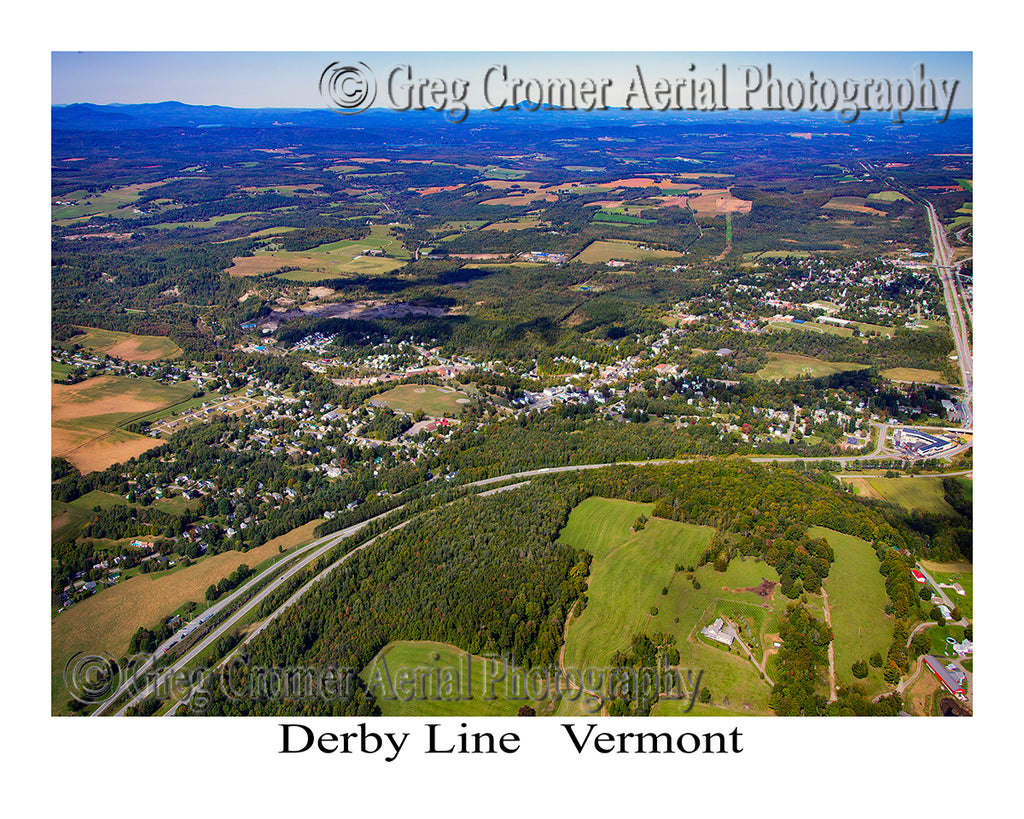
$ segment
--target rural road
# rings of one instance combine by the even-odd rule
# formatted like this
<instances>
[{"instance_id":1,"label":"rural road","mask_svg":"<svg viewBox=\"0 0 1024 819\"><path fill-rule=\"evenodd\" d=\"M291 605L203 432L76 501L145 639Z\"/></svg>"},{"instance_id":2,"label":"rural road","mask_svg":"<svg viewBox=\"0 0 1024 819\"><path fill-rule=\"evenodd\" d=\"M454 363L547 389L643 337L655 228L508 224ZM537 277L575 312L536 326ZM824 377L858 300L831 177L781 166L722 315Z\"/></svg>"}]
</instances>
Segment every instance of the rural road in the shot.
<instances>
[{"instance_id":1,"label":"rural road","mask_svg":"<svg viewBox=\"0 0 1024 819\"><path fill-rule=\"evenodd\" d=\"M765 669L768 654L766 651L764 660L759 664L749 648L738 634L739 630L737 625L727 618L722 619L737 632L735 639L747 655L751 662L763 676L769 686L773 687L774 683L768 675Z\"/></svg>"},{"instance_id":2,"label":"rural road","mask_svg":"<svg viewBox=\"0 0 1024 819\"><path fill-rule=\"evenodd\" d=\"M836 676L834 650L834 639L829 641L828 649L829 671L829 696L828 703L835 702L837 698L836 683ZM831 632L832 627L829 602L827 592L823 584L821 590L823 601L823 608L825 621Z\"/></svg>"}]
</instances>

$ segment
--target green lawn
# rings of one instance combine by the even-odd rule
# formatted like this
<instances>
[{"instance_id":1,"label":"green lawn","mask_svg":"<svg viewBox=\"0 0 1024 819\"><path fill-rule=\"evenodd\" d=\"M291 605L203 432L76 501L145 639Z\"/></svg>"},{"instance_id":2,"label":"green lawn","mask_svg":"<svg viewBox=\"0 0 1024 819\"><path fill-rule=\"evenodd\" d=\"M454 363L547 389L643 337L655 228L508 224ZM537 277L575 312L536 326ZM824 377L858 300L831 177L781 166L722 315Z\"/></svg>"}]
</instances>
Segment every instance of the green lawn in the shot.
<instances>
[{"instance_id":1,"label":"green lawn","mask_svg":"<svg viewBox=\"0 0 1024 819\"><path fill-rule=\"evenodd\" d=\"M958 583L964 590L965 594L960 596L954 589L942 589L967 619L973 620L973 573L969 571L953 571L947 572L933 571L926 566L937 583L950 584Z\"/></svg>"},{"instance_id":2,"label":"green lawn","mask_svg":"<svg viewBox=\"0 0 1024 819\"><path fill-rule=\"evenodd\" d=\"M953 518L959 517L956 511L945 501L941 476L929 477L870 478L871 485L884 499L909 511L916 509Z\"/></svg>"},{"instance_id":3,"label":"green lawn","mask_svg":"<svg viewBox=\"0 0 1024 819\"><path fill-rule=\"evenodd\" d=\"M949 624L942 626L933 626L926 631L931 640L931 644L930 653L938 657L944 657L955 658L958 656L950 649L948 649L947 637L953 637L957 642L961 642L964 638L965 630L963 626Z\"/></svg>"},{"instance_id":4,"label":"green lawn","mask_svg":"<svg viewBox=\"0 0 1024 819\"><path fill-rule=\"evenodd\" d=\"M629 215L624 213L618 213L607 210L599 210L593 217L592 221L597 222L619 223L626 224L655 224L657 220L645 219Z\"/></svg>"},{"instance_id":5,"label":"green lawn","mask_svg":"<svg viewBox=\"0 0 1024 819\"><path fill-rule=\"evenodd\" d=\"M360 674L376 697L384 716L419 717L458 716L514 716L522 705L530 704L540 713L544 707L543 703L526 698L522 684L524 676L504 667L500 661L469 654L451 644L423 641L400 641L387 645Z\"/></svg>"},{"instance_id":6,"label":"green lawn","mask_svg":"<svg viewBox=\"0 0 1024 819\"><path fill-rule=\"evenodd\" d=\"M829 598L837 678L844 685L860 684L873 694L887 689L880 670L869 665L869 676L858 681L852 674L851 665L858 660L866 661L875 650L885 658L892 639L894 620L883 612L887 601L884 579L879 572L879 562L874 550L867 541L822 527L811 527L807 534L812 538L825 538L833 548L835 557L824 586Z\"/></svg>"}]
</instances>

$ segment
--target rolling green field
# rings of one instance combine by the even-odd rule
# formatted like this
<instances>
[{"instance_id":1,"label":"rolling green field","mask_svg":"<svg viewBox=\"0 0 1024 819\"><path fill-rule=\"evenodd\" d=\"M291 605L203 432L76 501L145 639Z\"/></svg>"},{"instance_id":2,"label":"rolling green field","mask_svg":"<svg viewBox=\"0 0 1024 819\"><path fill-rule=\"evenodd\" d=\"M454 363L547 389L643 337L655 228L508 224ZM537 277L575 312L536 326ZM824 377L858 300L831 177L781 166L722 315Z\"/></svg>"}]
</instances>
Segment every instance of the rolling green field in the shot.
<instances>
[{"instance_id":1,"label":"rolling green field","mask_svg":"<svg viewBox=\"0 0 1024 819\"><path fill-rule=\"evenodd\" d=\"M506 168L498 166L490 165L484 169L484 177L490 179L514 180L523 178L527 175L527 171Z\"/></svg>"},{"instance_id":2,"label":"rolling green field","mask_svg":"<svg viewBox=\"0 0 1024 819\"><path fill-rule=\"evenodd\" d=\"M626 224L655 224L657 220L645 219L623 213L615 212L611 210L599 210L593 217L592 221L597 222L619 223Z\"/></svg>"},{"instance_id":3,"label":"rolling green field","mask_svg":"<svg viewBox=\"0 0 1024 819\"><path fill-rule=\"evenodd\" d=\"M165 336L141 335L82 326L83 334L74 336L66 342L66 346L77 344L83 348L95 353L107 354L133 362L145 362L163 359L172 359L181 355L182 351L171 339Z\"/></svg>"},{"instance_id":4,"label":"rolling green field","mask_svg":"<svg viewBox=\"0 0 1024 819\"><path fill-rule=\"evenodd\" d=\"M909 511L916 509L953 518L959 517L956 511L945 501L941 477L917 477L877 478L869 479L871 485L884 499Z\"/></svg>"},{"instance_id":5,"label":"rolling green field","mask_svg":"<svg viewBox=\"0 0 1024 819\"><path fill-rule=\"evenodd\" d=\"M661 250L641 250L638 243L632 242L607 240L607 241L598 240L593 242L577 255L574 260L589 263L604 263L614 259L628 261L656 260L670 258L681 258L682 254L675 251Z\"/></svg>"},{"instance_id":6,"label":"rolling green field","mask_svg":"<svg viewBox=\"0 0 1024 819\"><path fill-rule=\"evenodd\" d=\"M525 698L524 688L517 688L513 679L523 680L503 667L500 660L471 655L450 644L426 641L399 641L387 645L360 674L376 697L384 716L419 717L454 716L515 716L520 707L529 704L541 714L544 703Z\"/></svg>"},{"instance_id":7,"label":"rolling green field","mask_svg":"<svg viewBox=\"0 0 1024 819\"><path fill-rule=\"evenodd\" d=\"M566 663L580 666L605 662L615 650L627 648L633 634L644 629L648 616L648 607L660 602L659 590L673 578L675 565L679 563L695 563L713 533L711 529L656 519L649 520L645 529L639 532L631 532L632 523L642 514L649 515L653 505L590 497L574 509L559 539L594 555L588 594L592 598L586 609L570 630L570 641L566 651Z\"/></svg>"},{"instance_id":8,"label":"rolling green field","mask_svg":"<svg viewBox=\"0 0 1024 819\"><path fill-rule=\"evenodd\" d=\"M639 514L649 514L652 505L590 497L574 509L560 539L594 554L586 610L568 626L564 665L568 669L605 668L615 650L628 649L633 634L661 631L675 635L680 656L679 669L704 670L701 684L712 692L712 706L702 713L768 713L767 700L771 690L738 645L729 650L698 635L698 629L724 613L743 627L742 637L759 657L767 633L776 628L775 608L779 596L770 604L752 592L732 590L757 586L765 578L777 582L778 576L772 567L750 560L734 560L724 574L707 565L693 574L702 587L696 590L683 573L675 574L675 565L695 563L713 534L711 528L651 518L641 532L630 530ZM558 713L564 716L584 714L583 700L564 702ZM678 713L684 705L670 701L658 705L658 714Z\"/></svg>"},{"instance_id":9,"label":"rolling green field","mask_svg":"<svg viewBox=\"0 0 1024 819\"><path fill-rule=\"evenodd\" d=\"M374 275L390 272L402 266L411 256L387 226L376 225L371 228L370 235L360 240L343 240L324 244L308 250L298 251L272 250L234 258L232 266L226 270L231 276L250 276L276 273L278 278L301 282L311 282L350 273ZM365 255L370 251L378 251L386 255Z\"/></svg>"},{"instance_id":10,"label":"rolling green field","mask_svg":"<svg viewBox=\"0 0 1024 819\"><path fill-rule=\"evenodd\" d=\"M174 230L183 227L193 229L199 229L213 227L222 223L235 221L243 217L250 216L257 216L262 214L258 212L240 212L215 216L205 220L178 222L169 222L152 225L153 228L163 230Z\"/></svg>"},{"instance_id":11,"label":"rolling green field","mask_svg":"<svg viewBox=\"0 0 1024 819\"><path fill-rule=\"evenodd\" d=\"M836 556L824 584L829 597L837 678L844 685L861 684L871 695L887 689L880 670L869 665L869 675L861 681L852 675L851 665L858 660L866 661L875 650L885 657L893 635L893 620L883 612L887 601L884 578L878 571L879 563L874 550L867 541L822 527L811 527L807 534L812 538L825 538L833 548Z\"/></svg>"},{"instance_id":12,"label":"rolling green field","mask_svg":"<svg viewBox=\"0 0 1024 819\"><path fill-rule=\"evenodd\" d=\"M411 414L420 409L429 416L436 417L461 415L472 400L467 393L448 388L428 384L420 386L408 384L399 386L373 397L370 401L375 404L386 404L396 410Z\"/></svg>"},{"instance_id":13,"label":"rolling green field","mask_svg":"<svg viewBox=\"0 0 1024 819\"><path fill-rule=\"evenodd\" d=\"M444 233L452 231L464 231L482 227L488 223L488 220L482 219L476 220L464 220L448 221L436 228L432 228L427 232L434 233Z\"/></svg>"},{"instance_id":14,"label":"rolling green field","mask_svg":"<svg viewBox=\"0 0 1024 819\"><path fill-rule=\"evenodd\" d=\"M845 371L865 369L867 365L848 362L830 362L815 358L793 354L781 353L768 353L772 360L764 367L756 372L756 376L763 380L778 380L797 377L803 375L815 378Z\"/></svg>"},{"instance_id":15,"label":"rolling green field","mask_svg":"<svg viewBox=\"0 0 1024 819\"><path fill-rule=\"evenodd\" d=\"M54 198L71 204L62 205L52 204L51 217L55 224L64 225L87 220L96 215L110 216L131 219L138 218L141 214L135 213L134 204L138 201L140 193L150 188L164 184L171 180L166 180L158 182L134 184L112 189L96 194L90 194L85 190L79 190Z\"/></svg>"}]
</instances>

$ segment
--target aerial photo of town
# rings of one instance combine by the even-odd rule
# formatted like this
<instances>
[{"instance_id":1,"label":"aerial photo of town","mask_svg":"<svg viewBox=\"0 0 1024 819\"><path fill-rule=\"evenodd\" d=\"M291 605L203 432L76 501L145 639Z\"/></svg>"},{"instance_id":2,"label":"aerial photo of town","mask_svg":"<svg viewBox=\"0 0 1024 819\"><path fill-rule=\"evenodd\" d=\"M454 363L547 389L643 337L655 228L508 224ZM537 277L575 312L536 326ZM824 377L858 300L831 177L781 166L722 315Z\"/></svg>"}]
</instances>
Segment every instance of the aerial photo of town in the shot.
<instances>
[{"instance_id":1,"label":"aerial photo of town","mask_svg":"<svg viewBox=\"0 0 1024 819\"><path fill-rule=\"evenodd\" d=\"M972 716L973 712L973 115L952 93L970 82L971 53L901 57L916 103L899 112L874 85L857 115L721 103L744 76L732 59L680 60L677 85L656 90L654 76L672 55L609 57L608 82L546 83L527 55L479 58L466 96L456 81L390 55L312 56L307 84L324 103L269 107L56 96L51 114L51 715L56 716L558 717ZM53 53L53 74L88 70L95 55ZM376 74L376 103L356 112L347 92L369 98L357 65ZM614 96L620 70L634 88L631 109Z\"/></svg>"}]
</instances>

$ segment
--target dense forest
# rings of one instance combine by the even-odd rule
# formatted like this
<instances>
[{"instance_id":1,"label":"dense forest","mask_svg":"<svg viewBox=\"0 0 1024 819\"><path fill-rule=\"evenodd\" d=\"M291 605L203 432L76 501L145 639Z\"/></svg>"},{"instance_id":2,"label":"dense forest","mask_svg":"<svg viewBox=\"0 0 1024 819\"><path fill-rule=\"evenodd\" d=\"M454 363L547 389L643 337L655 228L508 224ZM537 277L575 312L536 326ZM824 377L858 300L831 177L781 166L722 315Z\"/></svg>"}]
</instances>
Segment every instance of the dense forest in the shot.
<instances>
[{"instance_id":1,"label":"dense forest","mask_svg":"<svg viewBox=\"0 0 1024 819\"><path fill-rule=\"evenodd\" d=\"M347 562L307 593L302 606L286 609L250 646L244 663L231 672L239 679L250 669L301 665L344 672L365 667L379 650L393 640L432 640L451 643L472 653L511 655L524 666L547 665L556 661L566 616L583 589L586 574L572 569L578 564L586 565L585 555L556 540L577 497L556 486L538 485L484 499L465 499L416 521L385 538ZM292 714L296 704L257 699L232 702L215 697L210 713Z\"/></svg>"}]
</instances>

